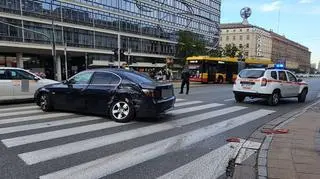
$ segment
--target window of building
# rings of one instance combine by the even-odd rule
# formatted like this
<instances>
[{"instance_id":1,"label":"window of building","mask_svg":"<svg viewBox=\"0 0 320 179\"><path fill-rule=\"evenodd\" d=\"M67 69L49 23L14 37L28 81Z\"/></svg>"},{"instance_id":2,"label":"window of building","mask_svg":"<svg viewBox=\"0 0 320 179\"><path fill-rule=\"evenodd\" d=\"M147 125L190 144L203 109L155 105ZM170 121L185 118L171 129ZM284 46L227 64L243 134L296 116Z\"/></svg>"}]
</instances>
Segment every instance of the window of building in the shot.
<instances>
[{"instance_id":1,"label":"window of building","mask_svg":"<svg viewBox=\"0 0 320 179\"><path fill-rule=\"evenodd\" d=\"M247 29L247 32L249 32L249 29Z\"/></svg>"},{"instance_id":2,"label":"window of building","mask_svg":"<svg viewBox=\"0 0 320 179\"><path fill-rule=\"evenodd\" d=\"M241 34L240 36L240 40L243 40L243 38Z\"/></svg>"},{"instance_id":3,"label":"window of building","mask_svg":"<svg viewBox=\"0 0 320 179\"><path fill-rule=\"evenodd\" d=\"M249 43L247 43L246 46L246 48L249 48Z\"/></svg>"},{"instance_id":4,"label":"window of building","mask_svg":"<svg viewBox=\"0 0 320 179\"><path fill-rule=\"evenodd\" d=\"M229 39L229 36L226 36L226 41L230 40Z\"/></svg>"},{"instance_id":5,"label":"window of building","mask_svg":"<svg viewBox=\"0 0 320 179\"><path fill-rule=\"evenodd\" d=\"M243 45L241 44L239 44L239 48L243 48Z\"/></svg>"},{"instance_id":6,"label":"window of building","mask_svg":"<svg viewBox=\"0 0 320 179\"><path fill-rule=\"evenodd\" d=\"M236 40L236 38L237 37L233 36L233 40Z\"/></svg>"},{"instance_id":7,"label":"window of building","mask_svg":"<svg viewBox=\"0 0 320 179\"><path fill-rule=\"evenodd\" d=\"M246 39L249 40L250 40L250 35L247 35Z\"/></svg>"},{"instance_id":8,"label":"window of building","mask_svg":"<svg viewBox=\"0 0 320 179\"><path fill-rule=\"evenodd\" d=\"M245 51L247 52L244 52L244 54L247 58L249 56L249 52Z\"/></svg>"},{"instance_id":9,"label":"window of building","mask_svg":"<svg viewBox=\"0 0 320 179\"><path fill-rule=\"evenodd\" d=\"M242 32L242 29L240 29L240 32Z\"/></svg>"}]
</instances>

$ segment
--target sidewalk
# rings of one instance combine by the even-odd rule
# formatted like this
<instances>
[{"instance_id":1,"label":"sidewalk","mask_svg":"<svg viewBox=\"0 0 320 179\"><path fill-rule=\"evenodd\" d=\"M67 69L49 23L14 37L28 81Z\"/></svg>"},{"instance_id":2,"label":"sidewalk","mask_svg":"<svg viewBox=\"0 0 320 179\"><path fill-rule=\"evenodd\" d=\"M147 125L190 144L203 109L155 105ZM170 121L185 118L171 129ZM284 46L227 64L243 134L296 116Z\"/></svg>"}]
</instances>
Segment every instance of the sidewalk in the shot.
<instances>
[{"instance_id":1,"label":"sidewalk","mask_svg":"<svg viewBox=\"0 0 320 179\"><path fill-rule=\"evenodd\" d=\"M290 130L287 134L273 134L272 141L269 147L267 159L267 168L268 178L273 179L320 179L320 103L309 109L304 113L281 128Z\"/></svg>"}]
</instances>

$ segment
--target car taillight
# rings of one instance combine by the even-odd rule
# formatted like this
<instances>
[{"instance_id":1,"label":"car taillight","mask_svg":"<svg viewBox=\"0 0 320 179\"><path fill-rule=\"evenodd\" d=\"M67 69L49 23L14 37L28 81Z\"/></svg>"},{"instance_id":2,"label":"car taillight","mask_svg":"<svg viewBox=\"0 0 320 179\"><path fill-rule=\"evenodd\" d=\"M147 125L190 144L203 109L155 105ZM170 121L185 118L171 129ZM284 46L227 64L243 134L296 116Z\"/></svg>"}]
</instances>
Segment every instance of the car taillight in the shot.
<instances>
[{"instance_id":1,"label":"car taillight","mask_svg":"<svg viewBox=\"0 0 320 179\"><path fill-rule=\"evenodd\" d=\"M261 86L266 86L267 84L267 79L266 78L262 78L261 82Z\"/></svg>"}]
</instances>

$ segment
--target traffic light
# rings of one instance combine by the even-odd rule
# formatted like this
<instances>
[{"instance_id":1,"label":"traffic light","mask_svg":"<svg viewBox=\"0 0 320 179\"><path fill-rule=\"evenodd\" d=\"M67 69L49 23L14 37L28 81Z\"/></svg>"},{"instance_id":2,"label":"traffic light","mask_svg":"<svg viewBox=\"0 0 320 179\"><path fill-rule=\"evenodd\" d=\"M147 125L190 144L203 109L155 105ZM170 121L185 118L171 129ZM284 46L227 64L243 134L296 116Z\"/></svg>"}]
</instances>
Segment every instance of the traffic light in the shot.
<instances>
[{"instance_id":1,"label":"traffic light","mask_svg":"<svg viewBox=\"0 0 320 179\"><path fill-rule=\"evenodd\" d=\"M116 48L113 50L114 54L113 56L115 61L119 60L118 59L118 48Z\"/></svg>"}]
</instances>

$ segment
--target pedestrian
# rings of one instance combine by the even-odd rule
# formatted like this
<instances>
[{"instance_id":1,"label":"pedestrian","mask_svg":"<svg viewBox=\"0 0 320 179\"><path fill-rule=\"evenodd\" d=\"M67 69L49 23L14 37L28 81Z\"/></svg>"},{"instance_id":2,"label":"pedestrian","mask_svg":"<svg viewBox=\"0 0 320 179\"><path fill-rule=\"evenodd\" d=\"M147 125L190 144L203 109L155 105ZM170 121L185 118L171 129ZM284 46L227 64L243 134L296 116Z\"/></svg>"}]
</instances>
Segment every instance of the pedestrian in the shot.
<instances>
[{"instance_id":1,"label":"pedestrian","mask_svg":"<svg viewBox=\"0 0 320 179\"><path fill-rule=\"evenodd\" d=\"M186 94L188 95L189 91L189 84L190 72L187 65L186 64L181 74L182 81L181 85L181 89L179 94L183 94L183 91L185 84L187 88Z\"/></svg>"}]
</instances>

